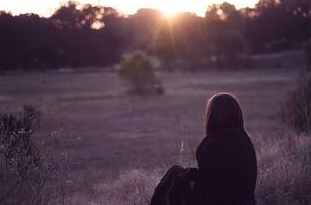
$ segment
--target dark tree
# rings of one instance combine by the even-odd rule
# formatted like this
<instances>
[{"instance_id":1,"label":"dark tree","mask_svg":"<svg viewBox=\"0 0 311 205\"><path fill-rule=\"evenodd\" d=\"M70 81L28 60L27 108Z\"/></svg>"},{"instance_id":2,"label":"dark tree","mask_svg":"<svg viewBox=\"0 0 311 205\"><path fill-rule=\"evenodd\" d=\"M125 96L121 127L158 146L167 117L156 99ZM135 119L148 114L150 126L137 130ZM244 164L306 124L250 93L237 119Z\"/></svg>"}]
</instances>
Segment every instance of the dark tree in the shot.
<instances>
[{"instance_id":1,"label":"dark tree","mask_svg":"<svg viewBox=\"0 0 311 205\"><path fill-rule=\"evenodd\" d=\"M128 16L122 16L114 8L77 3L72 1L65 3L49 18L44 18L34 14L26 14L15 16L5 12L0 12L0 71L17 69L30 70L38 69L43 70L64 67L85 67L90 66L103 67L110 66L119 62L123 53L130 53L136 50L141 50L148 54L158 57L164 68L170 69L174 68L192 70L209 67L228 68L235 68L240 66L245 58L249 54L272 52L277 52L288 49L302 49L303 44L311 35L311 0L260 0L255 8L246 8L239 10L229 3L215 4L208 7L205 18L203 18L191 13L182 13L171 19L166 19L160 11L152 9L140 9L135 14Z\"/></svg>"},{"instance_id":2,"label":"dark tree","mask_svg":"<svg viewBox=\"0 0 311 205\"><path fill-rule=\"evenodd\" d=\"M239 66L239 61L247 49L247 45L244 37L242 32L243 32L244 27L243 17L239 11L232 5L228 3L221 4L210 5L206 13L206 24L207 34L206 45L207 53L212 59L215 63L218 69L227 68L235 68Z\"/></svg>"},{"instance_id":3,"label":"dark tree","mask_svg":"<svg viewBox=\"0 0 311 205\"><path fill-rule=\"evenodd\" d=\"M124 18L120 16L115 9L108 7L93 6L89 4L79 4L72 2L68 2L62 6L49 18L44 18L34 14L25 14L13 17L10 13L0 12L0 48L0 70L22 69L24 70L41 69L49 69L63 67L107 66L119 62L124 44L123 37L126 36L119 33L121 23Z\"/></svg>"},{"instance_id":4,"label":"dark tree","mask_svg":"<svg viewBox=\"0 0 311 205\"><path fill-rule=\"evenodd\" d=\"M275 52L287 49L292 49L301 48L304 41L311 35L310 31L311 11L311 1L307 0L260 0L253 11L247 13L247 18L245 34L247 41L252 49L253 52Z\"/></svg>"}]
</instances>

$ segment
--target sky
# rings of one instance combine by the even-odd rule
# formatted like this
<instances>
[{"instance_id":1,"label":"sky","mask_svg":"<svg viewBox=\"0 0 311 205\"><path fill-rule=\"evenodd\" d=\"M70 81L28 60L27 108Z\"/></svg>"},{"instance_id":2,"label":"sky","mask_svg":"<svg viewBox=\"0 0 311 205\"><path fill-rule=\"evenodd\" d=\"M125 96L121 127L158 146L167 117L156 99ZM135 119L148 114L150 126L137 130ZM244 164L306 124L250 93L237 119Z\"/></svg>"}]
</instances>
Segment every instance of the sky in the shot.
<instances>
[{"instance_id":1,"label":"sky","mask_svg":"<svg viewBox=\"0 0 311 205\"><path fill-rule=\"evenodd\" d=\"M89 3L97 5L110 6L126 14L132 14L136 12L139 8L152 8L157 9L161 11L168 16L172 16L177 13L186 11L195 13L202 16L204 15L208 5L215 3L220 3L226 1L232 4L236 5L237 8L248 7L253 7L259 0L78 0L78 2L83 3ZM47 17L51 15L61 4L65 0L0 0L0 10L10 11L14 15L22 13L34 13Z\"/></svg>"}]
</instances>

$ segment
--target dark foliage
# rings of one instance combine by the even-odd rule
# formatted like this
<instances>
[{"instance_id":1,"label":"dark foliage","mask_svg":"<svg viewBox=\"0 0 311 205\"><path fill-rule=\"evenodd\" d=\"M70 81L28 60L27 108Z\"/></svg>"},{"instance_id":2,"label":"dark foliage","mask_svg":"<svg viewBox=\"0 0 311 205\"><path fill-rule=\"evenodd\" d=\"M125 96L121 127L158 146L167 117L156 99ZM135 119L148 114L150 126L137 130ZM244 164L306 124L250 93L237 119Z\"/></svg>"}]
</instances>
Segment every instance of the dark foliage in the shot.
<instances>
[{"instance_id":1,"label":"dark foliage","mask_svg":"<svg viewBox=\"0 0 311 205\"><path fill-rule=\"evenodd\" d=\"M119 70L119 76L130 86L129 92L135 94L143 95L154 94L163 94L164 90L160 82L157 78L151 62L145 54L137 50L135 53L121 62L121 66Z\"/></svg>"},{"instance_id":2,"label":"dark foliage","mask_svg":"<svg viewBox=\"0 0 311 205\"><path fill-rule=\"evenodd\" d=\"M79 9L78 4L69 1L60 8L49 18L44 18L34 14L25 14L13 17L10 13L0 12L0 48L0 70L25 69L23 70L46 69L65 67L102 66L107 66L117 62L121 55L121 41L117 31L113 24L118 24L118 17L116 12L113 8L99 7L95 7L88 4Z\"/></svg>"},{"instance_id":3,"label":"dark foliage","mask_svg":"<svg viewBox=\"0 0 311 205\"><path fill-rule=\"evenodd\" d=\"M311 70L311 37L306 43L305 41L304 48L305 57L306 61L305 59L306 63L305 61L306 65L306 68L309 70Z\"/></svg>"},{"instance_id":4,"label":"dark foliage","mask_svg":"<svg viewBox=\"0 0 311 205\"><path fill-rule=\"evenodd\" d=\"M215 4L208 7L205 18L191 13L182 13L169 20L164 18L160 11L152 9L142 9L129 16L123 16L111 7L95 6L88 4L81 4L74 2L68 2L64 4L49 18L44 18L34 14L25 14L14 16L5 12L0 12L0 71L18 69L30 70L37 69L50 69L64 67L109 66L120 61L122 53L131 52L135 50L142 50L146 53L156 55L162 62L164 68L170 69L174 67L180 68L185 67L192 70L209 67L228 68L240 67L241 62L248 53L257 53L276 52L291 49L301 49L303 44L311 35L311 0L260 0L254 8L246 8L238 10L230 3Z\"/></svg>"},{"instance_id":5,"label":"dark foliage","mask_svg":"<svg viewBox=\"0 0 311 205\"><path fill-rule=\"evenodd\" d=\"M288 94L286 101L282 105L282 116L283 122L291 128L296 131L297 134L306 133L311 133L311 78L310 74L301 74L297 82L296 89Z\"/></svg>"},{"instance_id":6,"label":"dark foliage","mask_svg":"<svg viewBox=\"0 0 311 205\"><path fill-rule=\"evenodd\" d=\"M244 13L246 18L245 27L245 36L252 52L277 52L286 49L301 48L304 41L306 41L311 34L310 28L311 16L311 1L307 0L260 0L254 9L244 9Z\"/></svg>"},{"instance_id":7,"label":"dark foliage","mask_svg":"<svg viewBox=\"0 0 311 205\"><path fill-rule=\"evenodd\" d=\"M7 205L31 205L35 204L40 205L53 204L61 204L65 183L62 176L66 176L62 172L60 161L56 160L55 156L47 155L47 153L40 149L40 143L34 141L34 134L40 122L40 112L32 106L28 105L23 107L23 111L17 114L0 113L0 118L0 200L0 204Z\"/></svg>"},{"instance_id":8,"label":"dark foliage","mask_svg":"<svg viewBox=\"0 0 311 205\"><path fill-rule=\"evenodd\" d=\"M36 166L40 163L40 159L39 152L36 146L32 141L31 136L34 132L39 122L39 113L34 107L30 106L25 106L23 111L19 115L18 117L11 114L7 114L5 113L0 115L0 132L1 140L0 138L1 150L1 155L3 155L4 164L17 163L18 167L18 171L21 176L32 166Z\"/></svg>"}]
</instances>

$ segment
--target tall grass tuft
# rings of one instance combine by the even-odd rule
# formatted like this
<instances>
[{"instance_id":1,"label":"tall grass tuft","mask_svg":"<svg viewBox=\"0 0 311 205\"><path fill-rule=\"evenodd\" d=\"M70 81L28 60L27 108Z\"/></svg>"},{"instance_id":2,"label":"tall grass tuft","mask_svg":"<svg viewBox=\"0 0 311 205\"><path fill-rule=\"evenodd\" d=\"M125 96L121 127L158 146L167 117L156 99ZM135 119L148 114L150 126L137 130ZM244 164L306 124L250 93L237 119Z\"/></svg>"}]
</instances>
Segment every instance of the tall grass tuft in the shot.
<instances>
[{"instance_id":1,"label":"tall grass tuft","mask_svg":"<svg viewBox=\"0 0 311 205\"><path fill-rule=\"evenodd\" d=\"M305 59L306 68L307 70L311 70L311 38L305 42L304 47L304 52L306 60Z\"/></svg>"},{"instance_id":2,"label":"tall grass tuft","mask_svg":"<svg viewBox=\"0 0 311 205\"><path fill-rule=\"evenodd\" d=\"M66 175L63 168L63 162L53 153L48 153L46 148L47 144L42 141L35 141L34 135L40 123L40 112L34 107L30 105L26 105L21 112L17 114L1 113L0 116L0 199L0 205L38 205L61 204L65 203L64 196L66 185L63 177Z\"/></svg>"},{"instance_id":3,"label":"tall grass tuft","mask_svg":"<svg viewBox=\"0 0 311 205\"><path fill-rule=\"evenodd\" d=\"M310 73L300 74L300 76L298 79L297 85L295 89L289 93L286 99L283 103L281 107L281 113L283 122L289 127L291 128L299 135L303 133L311 133L311 77Z\"/></svg>"},{"instance_id":4,"label":"tall grass tuft","mask_svg":"<svg viewBox=\"0 0 311 205\"><path fill-rule=\"evenodd\" d=\"M256 191L257 197L257 205L307 205L311 203L311 175L310 177L311 169L311 139L304 137L296 137L295 140L289 140L285 143L280 143L276 146L279 146L278 150L272 160L266 160L264 155L259 162L259 169L257 186ZM271 149L275 149L272 145Z\"/></svg>"}]
</instances>

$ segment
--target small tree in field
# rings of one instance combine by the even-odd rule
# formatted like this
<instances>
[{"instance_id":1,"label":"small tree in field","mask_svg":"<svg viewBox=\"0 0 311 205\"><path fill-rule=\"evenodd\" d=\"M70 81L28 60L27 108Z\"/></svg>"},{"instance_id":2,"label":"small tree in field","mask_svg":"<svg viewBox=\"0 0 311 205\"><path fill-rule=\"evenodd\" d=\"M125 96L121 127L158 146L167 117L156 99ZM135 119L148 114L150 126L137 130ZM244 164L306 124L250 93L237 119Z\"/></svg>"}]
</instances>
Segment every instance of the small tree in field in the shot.
<instances>
[{"instance_id":1,"label":"small tree in field","mask_svg":"<svg viewBox=\"0 0 311 205\"><path fill-rule=\"evenodd\" d=\"M283 122L296 131L297 134L304 133L311 133L311 80L311 76L306 74L299 77L297 86L295 90L289 93L286 100L282 105L282 116Z\"/></svg>"},{"instance_id":2,"label":"small tree in field","mask_svg":"<svg viewBox=\"0 0 311 205\"><path fill-rule=\"evenodd\" d=\"M144 53L138 51L134 53L134 54L127 58L122 60L121 65L119 72L119 76L130 86L130 92L134 94L146 95L147 94L163 94L163 88L160 82L157 78L151 63Z\"/></svg>"}]
</instances>

